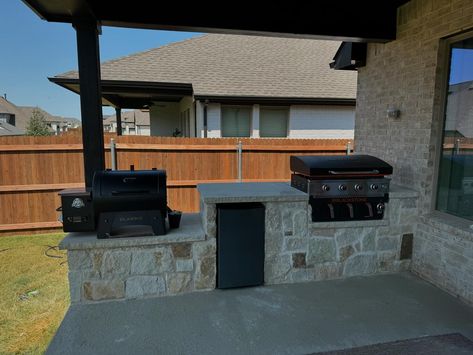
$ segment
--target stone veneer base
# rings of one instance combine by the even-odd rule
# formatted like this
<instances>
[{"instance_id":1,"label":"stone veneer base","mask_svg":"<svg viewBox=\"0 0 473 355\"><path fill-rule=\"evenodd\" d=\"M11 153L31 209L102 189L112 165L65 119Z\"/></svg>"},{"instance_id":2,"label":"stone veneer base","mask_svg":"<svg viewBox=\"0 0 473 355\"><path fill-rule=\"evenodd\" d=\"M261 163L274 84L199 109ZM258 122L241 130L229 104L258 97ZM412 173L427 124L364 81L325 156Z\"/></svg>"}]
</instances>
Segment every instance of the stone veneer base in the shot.
<instances>
[{"instance_id":1,"label":"stone veneer base","mask_svg":"<svg viewBox=\"0 0 473 355\"><path fill-rule=\"evenodd\" d=\"M407 270L411 262L410 258L401 261L401 245L403 237L412 240L417 213L417 192L393 186L384 220L323 223L313 223L310 218L311 212L307 196L283 183L239 183L235 184L218 184L218 189L213 188L215 184L198 186L201 193L201 214L183 214L180 228L162 236L155 236L98 240L94 234L71 233L61 242L60 247L68 250L69 278L72 303L85 303L113 299L125 299L172 295L201 290L215 289L216 284L217 203L231 203L259 201L265 205L265 284L272 284L303 282Z\"/></svg>"},{"instance_id":2,"label":"stone veneer base","mask_svg":"<svg viewBox=\"0 0 473 355\"><path fill-rule=\"evenodd\" d=\"M215 279L216 251L215 238L207 239L202 229L199 214L183 214L180 229L169 231L167 235L126 238L104 239L97 239L95 234L89 233L69 233L59 246L68 250L69 280L71 299L71 303L83 303L113 299L142 298L140 297L173 295L198 290L207 290L215 288Z\"/></svg>"}]
</instances>

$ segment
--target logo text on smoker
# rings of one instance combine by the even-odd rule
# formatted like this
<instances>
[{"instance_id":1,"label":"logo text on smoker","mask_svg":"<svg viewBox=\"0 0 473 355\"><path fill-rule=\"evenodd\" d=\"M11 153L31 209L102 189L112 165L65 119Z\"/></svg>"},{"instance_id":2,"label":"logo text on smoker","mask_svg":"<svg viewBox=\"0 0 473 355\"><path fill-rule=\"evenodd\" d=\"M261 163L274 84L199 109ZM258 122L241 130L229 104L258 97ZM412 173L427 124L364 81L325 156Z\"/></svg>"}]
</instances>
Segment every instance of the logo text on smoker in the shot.
<instances>
[{"instance_id":1,"label":"logo text on smoker","mask_svg":"<svg viewBox=\"0 0 473 355\"><path fill-rule=\"evenodd\" d=\"M72 203L71 207L76 208L81 208L85 206L85 204L81 198L75 198Z\"/></svg>"}]
</instances>

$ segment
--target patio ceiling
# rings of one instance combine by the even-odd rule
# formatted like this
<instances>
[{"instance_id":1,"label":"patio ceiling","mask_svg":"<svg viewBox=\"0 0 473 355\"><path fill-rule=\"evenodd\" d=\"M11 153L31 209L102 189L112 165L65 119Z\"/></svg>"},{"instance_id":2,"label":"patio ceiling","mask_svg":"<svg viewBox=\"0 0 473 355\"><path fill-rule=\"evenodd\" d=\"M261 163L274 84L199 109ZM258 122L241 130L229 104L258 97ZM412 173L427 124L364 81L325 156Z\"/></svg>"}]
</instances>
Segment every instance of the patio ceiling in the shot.
<instances>
[{"instance_id":1,"label":"patio ceiling","mask_svg":"<svg viewBox=\"0 0 473 355\"><path fill-rule=\"evenodd\" d=\"M189 96L193 94L192 84L168 83L135 81L101 80L102 105L111 106L118 108L141 109L151 106L156 101L179 102L185 96ZM78 79L59 78L51 77L50 81L67 89L75 93L80 94L80 87Z\"/></svg>"},{"instance_id":2,"label":"patio ceiling","mask_svg":"<svg viewBox=\"0 0 473 355\"><path fill-rule=\"evenodd\" d=\"M72 23L86 19L92 19L106 26L133 27L138 28L208 32L231 33L337 39L349 41L360 41L385 42L395 39L397 8L409 0L366 0L362 1L344 0L320 0L316 2L259 2L259 6L248 6L243 3L238 6L231 2L224 6L214 2L191 2L184 4L177 2L165 2L159 4L159 10L151 11L150 2L146 0L121 1L57 0L22 0L46 21Z\"/></svg>"}]
</instances>

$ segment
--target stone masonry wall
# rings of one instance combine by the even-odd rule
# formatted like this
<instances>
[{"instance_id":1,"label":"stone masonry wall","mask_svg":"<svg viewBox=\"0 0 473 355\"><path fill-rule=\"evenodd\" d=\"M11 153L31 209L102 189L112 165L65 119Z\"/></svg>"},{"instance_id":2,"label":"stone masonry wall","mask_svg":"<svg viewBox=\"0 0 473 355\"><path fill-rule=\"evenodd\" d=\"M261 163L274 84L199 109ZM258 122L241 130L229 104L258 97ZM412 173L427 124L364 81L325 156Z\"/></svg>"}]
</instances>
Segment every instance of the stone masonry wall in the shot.
<instances>
[{"instance_id":1,"label":"stone masonry wall","mask_svg":"<svg viewBox=\"0 0 473 355\"><path fill-rule=\"evenodd\" d=\"M204 241L164 244L142 247L75 250L68 250L70 295L72 303L95 301L110 299L139 298L149 296L173 295L198 290L215 289L216 257L215 238L210 238Z\"/></svg>"},{"instance_id":2,"label":"stone masonry wall","mask_svg":"<svg viewBox=\"0 0 473 355\"><path fill-rule=\"evenodd\" d=\"M310 218L311 212L306 202L288 203L266 203L266 224L265 247L266 251L265 268L265 283L274 284L334 279L338 278L387 272L395 272L408 270L410 263L410 257L400 261L402 237L411 239L417 211L417 198L407 198L405 199L391 199L387 207L384 225L377 225L380 221L347 222L354 227L319 228L317 223L311 223Z\"/></svg>"},{"instance_id":3,"label":"stone masonry wall","mask_svg":"<svg viewBox=\"0 0 473 355\"><path fill-rule=\"evenodd\" d=\"M376 155L392 164L394 168L393 182L420 191L421 210L426 211L430 209L434 177L434 162L438 146L443 117L439 112L441 103L442 83L441 73L448 69L444 67L445 52L440 49L441 38L473 28L473 2L469 0L412 0L399 8L397 40L382 44L368 44L367 65L358 70L357 103L355 125L356 152ZM386 110L390 107L401 109L400 119L387 119Z\"/></svg>"},{"instance_id":4,"label":"stone masonry wall","mask_svg":"<svg viewBox=\"0 0 473 355\"><path fill-rule=\"evenodd\" d=\"M368 44L367 65L358 71L358 84L355 126L355 140L357 152L377 155L392 164L394 168L393 182L415 189L420 193L419 202L419 214L429 214L434 207L433 202L436 164L435 160L440 150L440 141L443 119L441 108L444 88L443 84L448 54L442 45L442 39L473 29L473 0L412 0L398 9L398 19L397 40L384 44ZM473 302L472 256L470 255L473 232L463 232L441 220L433 223L431 218L427 216L420 219L414 239L412 271L450 292L468 301ZM388 119L385 111L390 107L401 109L400 119Z\"/></svg>"},{"instance_id":5,"label":"stone masonry wall","mask_svg":"<svg viewBox=\"0 0 473 355\"><path fill-rule=\"evenodd\" d=\"M473 238L472 233L466 233L435 219L427 218L423 218L423 223L419 223L414 241L414 255L412 263L412 269L416 273L469 303L473 305Z\"/></svg>"}]
</instances>

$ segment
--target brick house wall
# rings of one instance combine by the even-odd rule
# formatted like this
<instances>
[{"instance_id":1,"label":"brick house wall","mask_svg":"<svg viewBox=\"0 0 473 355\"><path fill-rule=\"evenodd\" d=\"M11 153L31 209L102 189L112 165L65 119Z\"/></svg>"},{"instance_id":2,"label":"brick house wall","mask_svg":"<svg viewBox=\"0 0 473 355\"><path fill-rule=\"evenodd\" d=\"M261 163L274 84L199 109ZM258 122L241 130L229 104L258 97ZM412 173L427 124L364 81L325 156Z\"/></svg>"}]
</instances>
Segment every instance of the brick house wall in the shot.
<instances>
[{"instance_id":1,"label":"brick house wall","mask_svg":"<svg viewBox=\"0 0 473 355\"><path fill-rule=\"evenodd\" d=\"M442 39L468 30L473 29L473 2L469 0L412 0L398 10L398 25L397 40L384 44L368 44L367 65L359 69L357 103L355 126L356 152L377 155L394 165L393 180L401 185L414 188L420 193L420 213L425 215L418 225L414 241L414 254L412 270L432 282L469 302L473 301L473 230L468 230L464 223L448 216L432 221L428 214L432 212L435 183L436 158L439 151L443 117L441 110L444 95L443 83L447 69L445 64L448 51L444 47ZM387 118L387 108L397 108L402 112L399 119Z\"/></svg>"}]
</instances>

